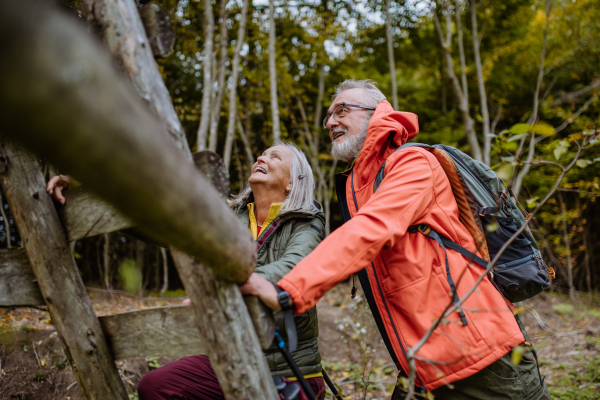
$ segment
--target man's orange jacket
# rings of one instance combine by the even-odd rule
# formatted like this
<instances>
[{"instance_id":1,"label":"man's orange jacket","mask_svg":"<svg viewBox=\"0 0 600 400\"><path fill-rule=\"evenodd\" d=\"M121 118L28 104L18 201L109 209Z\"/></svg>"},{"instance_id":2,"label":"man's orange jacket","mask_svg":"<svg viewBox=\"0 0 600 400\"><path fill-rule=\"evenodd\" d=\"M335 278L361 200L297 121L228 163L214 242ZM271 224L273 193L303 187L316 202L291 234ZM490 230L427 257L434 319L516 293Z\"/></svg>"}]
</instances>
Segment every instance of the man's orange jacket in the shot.
<instances>
[{"instance_id":1,"label":"man's orange jacket","mask_svg":"<svg viewBox=\"0 0 600 400\"><path fill-rule=\"evenodd\" d=\"M459 212L448 179L436 158L426 149L411 147L392 154L394 150L418 134L418 123L416 114L394 111L386 100L378 105L370 123L365 143L352 166L337 176L338 198L346 222L325 239L318 247L277 284L290 293L298 314L314 307L323 294L354 273L358 273L363 290L388 350L398 368L408 373L406 351L415 346L452 300L450 287L446 272L444 251L435 241L418 232L407 232L410 225L425 224L474 253L476 249L473 239L459 220ZM433 334L416 355L417 384L429 390L474 374L497 360L525 340L507 302L486 277L462 306L468 324L462 323L458 312L452 313ZM484 269L451 249L447 249L449 268L461 299L473 285ZM374 195L374 179L385 160L385 178Z\"/></svg>"}]
</instances>

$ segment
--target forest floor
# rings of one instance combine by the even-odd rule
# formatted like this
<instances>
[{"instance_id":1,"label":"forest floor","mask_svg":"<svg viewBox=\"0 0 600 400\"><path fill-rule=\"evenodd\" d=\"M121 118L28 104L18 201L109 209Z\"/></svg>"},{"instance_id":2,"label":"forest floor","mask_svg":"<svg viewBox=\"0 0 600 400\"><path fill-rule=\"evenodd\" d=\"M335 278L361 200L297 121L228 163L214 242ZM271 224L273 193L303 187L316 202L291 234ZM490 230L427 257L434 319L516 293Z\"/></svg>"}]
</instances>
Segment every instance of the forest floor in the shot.
<instances>
[{"instance_id":1,"label":"forest floor","mask_svg":"<svg viewBox=\"0 0 600 400\"><path fill-rule=\"evenodd\" d=\"M547 292L540 295L522 305L520 314L533 342L538 349L541 369L554 399L600 399L600 298L591 302L587 295L582 294L582 305L573 307L567 295ZM318 305L320 335L319 343L324 365L333 381L340 385L346 400L389 399L396 380L397 370L390 359L360 290L355 300L350 298L350 287L344 283L326 294ZM25 400L83 399L64 355L48 314L43 308L15 307L0 309L0 400L18 399ZM118 293L109 294L96 291L89 291L97 315L104 315L157 306L180 304L181 291L167 293L178 298L161 300L134 297ZM138 399L135 390L140 378L152 369L175 360L174 358L149 358L117 361L117 366L131 399Z\"/></svg>"}]
</instances>

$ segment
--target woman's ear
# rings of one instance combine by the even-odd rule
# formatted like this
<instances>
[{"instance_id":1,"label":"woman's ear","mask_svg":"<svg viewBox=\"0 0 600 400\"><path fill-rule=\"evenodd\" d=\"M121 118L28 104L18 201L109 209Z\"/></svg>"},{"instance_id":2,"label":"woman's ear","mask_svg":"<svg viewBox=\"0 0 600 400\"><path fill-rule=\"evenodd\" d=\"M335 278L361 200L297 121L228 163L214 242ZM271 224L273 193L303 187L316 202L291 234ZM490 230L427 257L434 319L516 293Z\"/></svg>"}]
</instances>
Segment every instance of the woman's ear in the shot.
<instances>
[{"instance_id":1,"label":"woman's ear","mask_svg":"<svg viewBox=\"0 0 600 400\"><path fill-rule=\"evenodd\" d=\"M286 192L290 193L289 192L291 191L291 186L292 188L291 181L286 187Z\"/></svg>"}]
</instances>

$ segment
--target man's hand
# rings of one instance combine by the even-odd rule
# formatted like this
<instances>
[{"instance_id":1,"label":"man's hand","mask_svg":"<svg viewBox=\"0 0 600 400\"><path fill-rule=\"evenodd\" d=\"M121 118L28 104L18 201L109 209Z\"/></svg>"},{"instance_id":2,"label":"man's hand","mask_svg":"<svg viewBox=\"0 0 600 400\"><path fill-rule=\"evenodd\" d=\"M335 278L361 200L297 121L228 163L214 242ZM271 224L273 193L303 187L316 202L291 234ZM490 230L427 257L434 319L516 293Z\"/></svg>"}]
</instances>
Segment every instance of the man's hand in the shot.
<instances>
[{"instance_id":1,"label":"man's hand","mask_svg":"<svg viewBox=\"0 0 600 400\"><path fill-rule=\"evenodd\" d=\"M68 177L64 175L59 175L51 178L47 185L47 191L53 198L59 202L64 205L66 200L62 193L63 190L68 189L70 183Z\"/></svg>"},{"instance_id":2,"label":"man's hand","mask_svg":"<svg viewBox=\"0 0 600 400\"><path fill-rule=\"evenodd\" d=\"M282 310L279 303L277 290L271 282L255 273L253 273L245 284L240 287L242 294L247 294L257 296L270 308L276 311Z\"/></svg>"}]
</instances>

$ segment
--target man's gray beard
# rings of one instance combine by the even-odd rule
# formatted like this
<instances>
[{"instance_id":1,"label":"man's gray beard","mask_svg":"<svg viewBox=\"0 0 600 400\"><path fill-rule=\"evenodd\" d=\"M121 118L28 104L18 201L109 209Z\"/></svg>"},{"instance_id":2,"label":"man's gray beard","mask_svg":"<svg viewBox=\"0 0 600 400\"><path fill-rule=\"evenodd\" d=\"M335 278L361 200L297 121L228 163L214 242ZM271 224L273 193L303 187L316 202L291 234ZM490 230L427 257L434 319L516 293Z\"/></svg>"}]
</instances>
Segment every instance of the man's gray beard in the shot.
<instances>
[{"instance_id":1,"label":"man's gray beard","mask_svg":"<svg viewBox=\"0 0 600 400\"><path fill-rule=\"evenodd\" d=\"M344 143L337 143L334 141L332 145L332 155L336 158L347 162L351 162L361 149L363 145L367 135L370 119L364 119L357 134L353 136L347 136L347 129L346 132L346 137Z\"/></svg>"}]
</instances>

